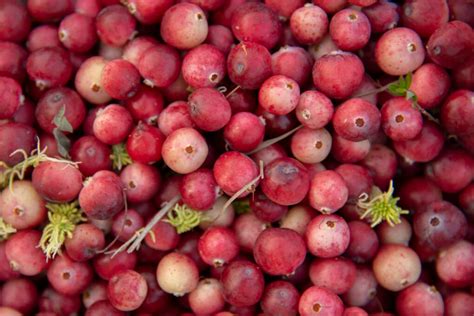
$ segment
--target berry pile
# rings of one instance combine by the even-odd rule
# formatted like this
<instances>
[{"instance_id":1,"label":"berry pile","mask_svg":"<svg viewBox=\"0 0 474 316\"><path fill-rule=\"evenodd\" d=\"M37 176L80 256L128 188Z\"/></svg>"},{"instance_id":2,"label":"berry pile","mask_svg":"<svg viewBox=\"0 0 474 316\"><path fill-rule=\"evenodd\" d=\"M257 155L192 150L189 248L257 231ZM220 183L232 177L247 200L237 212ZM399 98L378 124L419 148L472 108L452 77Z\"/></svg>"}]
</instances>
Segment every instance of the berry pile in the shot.
<instances>
[{"instance_id":1,"label":"berry pile","mask_svg":"<svg viewBox=\"0 0 474 316\"><path fill-rule=\"evenodd\" d=\"M474 93L474 2L463 0L299 0L0 0L0 315L87 315L240 316L261 315L344 316L385 315L474 316Z\"/></svg>"}]
</instances>

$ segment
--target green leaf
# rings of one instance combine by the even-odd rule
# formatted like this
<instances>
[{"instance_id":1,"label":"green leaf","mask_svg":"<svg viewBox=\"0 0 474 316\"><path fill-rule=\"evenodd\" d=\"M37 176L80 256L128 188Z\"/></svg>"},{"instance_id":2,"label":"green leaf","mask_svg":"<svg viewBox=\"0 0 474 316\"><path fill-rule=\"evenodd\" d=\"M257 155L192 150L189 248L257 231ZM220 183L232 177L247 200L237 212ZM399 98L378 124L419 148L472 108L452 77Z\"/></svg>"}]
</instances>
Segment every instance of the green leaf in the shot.
<instances>
[{"instance_id":1,"label":"green leaf","mask_svg":"<svg viewBox=\"0 0 474 316\"><path fill-rule=\"evenodd\" d=\"M69 139L59 128L55 128L53 131L53 135L55 138L58 147L58 151L61 156L65 158L70 158L69 154L69 150L71 146L71 143Z\"/></svg>"},{"instance_id":2,"label":"green leaf","mask_svg":"<svg viewBox=\"0 0 474 316\"><path fill-rule=\"evenodd\" d=\"M406 98L407 100L411 100L415 102L417 102L417 98L416 94L412 91L411 90L407 90L406 93Z\"/></svg>"},{"instance_id":3,"label":"green leaf","mask_svg":"<svg viewBox=\"0 0 474 316\"><path fill-rule=\"evenodd\" d=\"M63 132L67 132L71 133L73 132L73 128L65 116L65 105L63 105L59 110L55 117L53 118L53 122L58 129Z\"/></svg>"},{"instance_id":4,"label":"green leaf","mask_svg":"<svg viewBox=\"0 0 474 316\"><path fill-rule=\"evenodd\" d=\"M405 96L407 90L401 87L397 84L393 84L388 87L388 91L391 95L396 96Z\"/></svg>"},{"instance_id":5,"label":"green leaf","mask_svg":"<svg viewBox=\"0 0 474 316\"><path fill-rule=\"evenodd\" d=\"M407 89L409 89L411 85L412 81L412 73L410 72L408 73L407 74L405 78L406 88Z\"/></svg>"}]
</instances>

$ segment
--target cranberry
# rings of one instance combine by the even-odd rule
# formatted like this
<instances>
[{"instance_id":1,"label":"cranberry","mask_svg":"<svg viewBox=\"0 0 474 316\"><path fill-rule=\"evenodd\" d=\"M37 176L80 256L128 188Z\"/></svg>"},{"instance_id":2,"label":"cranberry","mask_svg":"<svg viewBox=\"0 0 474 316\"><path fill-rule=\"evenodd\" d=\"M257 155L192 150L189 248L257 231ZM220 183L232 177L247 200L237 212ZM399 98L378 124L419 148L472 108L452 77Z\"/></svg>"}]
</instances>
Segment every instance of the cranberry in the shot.
<instances>
[{"instance_id":1,"label":"cranberry","mask_svg":"<svg viewBox=\"0 0 474 316\"><path fill-rule=\"evenodd\" d=\"M276 45L282 30L278 17L275 12L262 3L251 2L239 5L233 13L231 22L232 30L236 38L241 41L248 41L260 44L270 49Z\"/></svg>"},{"instance_id":2,"label":"cranberry","mask_svg":"<svg viewBox=\"0 0 474 316\"><path fill-rule=\"evenodd\" d=\"M283 205L290 205L299 203L305 198L310 186L310 181L308 171L301 163L294 159L283 157L275 160L265 167L264 172L264 176L262 182L262 191L271 201Z\"/></svg>"},{"instance_id":3,"label":"cranberry","mask_svg":"<svg viewBox=\"0 0 474 316\"><path fill-rule=\"evenodd\" d=\"M103 8L96 17L96 22L97 34L102 42L108 45L120 47L127 43L134 35L136 25L136 21L126 8L120 5L113 5Z\"/></svg>"},{"instance_id":4,"label":"cranberry","mask_svg":"<svg viewBox=\"0 0 474 316\"><path fill-rule=\"evenodd\" d=\"M223 80L226 71L224 54L217 48L211 45L203 44L193 49L184 57L182 67L182 72L184 80L191 86L196 88L213 87Z\"/></svg>"},{"instance_id":5,"label":"cranberry","mask_svg":"<svg viewBox=\"0 0 474 316\"><path fill-rule=\"evenodd\" d=\"M221 281L224 288L224 297L227 302L237 307L244 307L251 306L259 302L264 290L264 283L263 274L260 270L257 265L247 260L235 260L225 267L221 277Z\"/></svg>"},{"instance_id":6,"label":"cranberry","mask_svg":"<svg viewBox=\"0 0 474 316\"><path fill-rule=\"evenodd\" d=\"M294 272L298 266L302 264L305 258L306 252L306 246L302 237L293 230L284 228L268 228L260 234L255 243L253 252L257 264L267 273L271 275L288 275Z\"/></svg>"},{"instance_id":7,"label":"cranberry","mask_svg":"<svg viewBox=\"0 0 474 316\"><path fill-rule=\"evenodd\" d=\"M227 71L230 79L236 84L245 89L256 89L260 87L263 82L272 75L271 56L268 50L263 46L257 43L243 41L232 48L227 58Z\"/></svg>"},{"instance_id":8,"label":"cranberry","mask_svg":"<svg viewBox=\"0 0 474 316\"><path fill-rule=\"evenodd\" d=\"M200 7L194 4L185 2L183 3L179 3L169 8L165 13L162 20L160 30L163 40L168 44L179 49L190 49L195 47L202 43L206 39L208 31L208 22L205 14Z\"/></svg>"},{"instance_id":9,"label":"cranberry","mask_svg":"<svg viewBox=\"0 0 474 316\"><path fill-rule=\"evenodd\" d=\"M335 51L318 58L314 64L312 74L315 87L329 97L337 99L344 99L353 94L362 82L364 73L364 67L360 59L352 53L346 52Z\"/></svg>"},{"instance_id":10,"label":"cranberry","mask_svg":"<svg viewBox=\"0 0 474 316\"><path fill-rule=\"evenodd\" d=\"M134 161L146 164L151 164L161 160L163 144L165 141L165 137L158 128L141 122L131 131L128 137L126 145L127 152Z\"/></svg>"},{"instance_id":11,"label":"cranberry","mask_svg":"<svg viewBox=\"0 0 474 316\"><path fill-rule=\"evenodd\" d=\"M386 73L390 75L402 75L415 70L422 64L425 57L425 52L422 41L417 33L410 29L402 27L398 27L385 32L378 40L375 49L375 58L378 66Z\"/></svg>"}]
</instances>

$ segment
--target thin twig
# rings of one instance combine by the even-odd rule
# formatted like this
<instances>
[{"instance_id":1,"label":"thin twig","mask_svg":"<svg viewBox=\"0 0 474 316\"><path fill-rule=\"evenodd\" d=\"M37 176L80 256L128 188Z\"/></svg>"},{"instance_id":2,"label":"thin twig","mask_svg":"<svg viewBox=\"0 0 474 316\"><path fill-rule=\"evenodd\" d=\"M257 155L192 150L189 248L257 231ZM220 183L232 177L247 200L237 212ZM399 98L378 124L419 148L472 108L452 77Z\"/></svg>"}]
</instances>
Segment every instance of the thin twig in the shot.
<instances>
[{"instance_id":1,"label":"thin twig","mask_svg":"<svg viewBox=\"0 0 474 316\"><path fill-rule=\"evenodd\" d=\"M253 154L276 143L286 138L294 133L298 130L303 127L303 125L299 125L299 126L277 137L267 140L263 142L255 149L245 154L249 155Z\"/></svg>"}]
</instances>

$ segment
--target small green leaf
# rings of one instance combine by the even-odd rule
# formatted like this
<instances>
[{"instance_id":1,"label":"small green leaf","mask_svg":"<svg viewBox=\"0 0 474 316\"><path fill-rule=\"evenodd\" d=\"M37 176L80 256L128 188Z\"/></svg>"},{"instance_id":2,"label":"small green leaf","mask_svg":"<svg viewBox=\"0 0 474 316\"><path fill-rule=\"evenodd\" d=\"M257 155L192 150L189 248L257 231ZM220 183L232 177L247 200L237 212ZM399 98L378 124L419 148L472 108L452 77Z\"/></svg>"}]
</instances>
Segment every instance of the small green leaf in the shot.
<instances>
[{"instance_id":1,"label":"small green leaf","mask_svg":"<svg viewBox=\"0 0 474 316\"><path fill-rule=\"evenodd\" d=\"M397 84L393 84L388 87L388 91L391 95L396 96L405 96L407 90L401 87Z\"/></svg>"},{"instance_id":2,"label":"small green leaf","mask_svg":"<svg viewBox=\"0 0 474 316\"><path fill-rule=\"evenodd\" d=\"M53 134L55 138L57 145L59 154L63 157L66 158L70 158L69 154L69 150L71 145L71 143L69 139L58 127L53 130Z\"/></svg>"},{"instance_id":3,"label":"small green leaf","mask_svg":"<svg viewBox=\"0 0 474 316\"><path fill-rule=\"evenodd\" d=\"M417 98L416 94L412 91L411 90L407 90L406 93L406 98L407 100L411 100L415 102L417 102Z\"/></svg>"},{"instance_id":4,"label":"small green leaf","mask_svg":"<svg viewBox=\"0 0 474 316\"><path fill-rule=\"evenodd\" d=\"M67 132L71 133L73 132L73 128L65 116L65 105L63 105L60 109L56 115L53 120L53 122L58 129L63 132Z\"/></svg>"},{"instance_id":5,"label":"small green leaf","mask_svg":"<svg viewBox=\"0 0 474 316\"><path fill-rule=\"evenodd\" d=\"M405 85L406 89L409 89L411 85L412 81L412 73L410 72L406 74L405 80L406 86Z\"/></svg>"}]
</instances>

